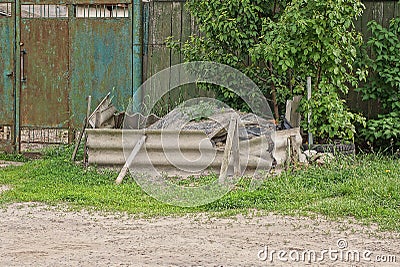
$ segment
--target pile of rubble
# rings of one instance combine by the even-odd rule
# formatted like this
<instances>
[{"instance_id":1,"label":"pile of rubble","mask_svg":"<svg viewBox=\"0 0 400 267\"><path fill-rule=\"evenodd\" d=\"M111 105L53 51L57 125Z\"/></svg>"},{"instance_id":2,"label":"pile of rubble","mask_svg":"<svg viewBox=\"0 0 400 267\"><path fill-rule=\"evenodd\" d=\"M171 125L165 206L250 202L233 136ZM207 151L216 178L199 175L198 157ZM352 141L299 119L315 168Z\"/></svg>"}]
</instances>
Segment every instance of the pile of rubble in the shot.
<instances>
[{"instance_id":1,"label":"pile of rubble","mask_svg":"<svg viewBox=\"0 0 400 267\"><path fill-rule=\"evenodd\" d=\"M207 103L197 100L187 102L177 107L165 116L160 118L153 114L145 116L139 113L133 113L119 112L113 105L108 94L89 117L88 125L94 128L135 129L172 130L195 130L204 132L216 149L221 151L225 149L230 121L234 117L238 122L238 129L239 141L244 147L249 146L256 147L263 152L257 152L255 156L267 160L272 160L277 165L284 165L296 162L304 163L311 162L322 164L333 158L335 153L339 152L345 154L354 153L354 145L337 144L333 146L323 145L314 146L310 148L305 145L301 150L302 140L299 127L300 117L296 111L300 98L294 98L288 108L281 127L277 127L273 118L266 119L251 113L238 112L222 104Z\"/></svg>"},{"instance_id":2,"label":"pile of rubble","mask_svg":"<svg viewBox=\"0 0 400 267\"><path fill-rule=\"evenodd\" d=\"M275 124L273 120L267 120L251 113L238 112L231 109L224 109L214 108L212 111L213 115L211 115L206 118L199 117L193 118L186 112L184 108L178 108L173 111L148 127L150 129L170 129L193 130L203 131L215 146L219 147L223 146L226 140L229 123L231 118L237 118L239 122L239 141L249 140L263 136L267 138L268 142L269 152L272 152L273 146L272 134L275 130Z\"/></svg>"},{"instance_id":3,"label":"pile of rubble","mask_svg":"<svg viewBox=\"0 0 400 267\"><path fill-rule=\"evenodd\" d=\"M324 164L329 162L335 158L335 156L339 154L344 155L355 155L355 145L351 143L343 143L338 141L333 144L321 144L309 146L307 145L303 145L303 152L306 157L308 162L311 163Z\"/></svg>"},{"instance_id":4,"label":"pile of rubble","mask_svg":"<svg viewBox=\"0 0 400 267\"><path fill-rule=\"evenodd\" d=\"M145 116L138 113L119 112L112 104L109 94L96 108L90 116L88 122L90 128L129 129L168 130L175 130L184 131L191 130L204 132L216 150L220 151L224 151L226 146L230 121L234 119L238 121L238 139L241 154L249 154L248 156L256 161L271 162L271 165L280 165L286 163L288 156L286 149L289 141L292 150L291 159L295 155L297 162L301 154L300 147L302 141L299 128L291 129L287 131L276 131L275 121L272 117L267 119L252 113L239 112L228 107L220 103L211 103L200 100L190 100L179 106L165 116L160 118L153 114Z\"/></svg>"}]
</instances>

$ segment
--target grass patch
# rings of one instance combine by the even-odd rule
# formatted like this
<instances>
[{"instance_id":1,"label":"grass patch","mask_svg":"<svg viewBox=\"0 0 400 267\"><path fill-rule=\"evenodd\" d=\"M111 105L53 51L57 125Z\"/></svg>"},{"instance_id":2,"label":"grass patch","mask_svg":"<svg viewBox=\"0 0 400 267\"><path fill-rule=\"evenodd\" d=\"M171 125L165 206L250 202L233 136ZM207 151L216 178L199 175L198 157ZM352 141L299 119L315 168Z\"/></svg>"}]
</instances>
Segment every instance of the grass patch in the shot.
<instances>
[{"instance_id":1,"label":"grass patch","mask_svg":"<svg viewBox=\"0 0 400 267\"><path fill-rule=\"evenodd\" d=\"M61 147L47 152L43 159L27 162L24 166L7 168L0 170L0 185L10 185L13 189L2 194L0 198L0 203L35 201L51 204L66 203L77 208L91 208L107 211L123 211L142 216L177 215L196 212L221 212L230 215L251 210L259 210L284 214L321 214L333 219L354 218L365 223L378 223L381 229L400 231L400 159L374 155L368 155L346 158L340 158L322 167L314 166L294 171L287 171L276 177L267 179L257 190L249 191L250 179L242 178L234 190L215 202L197 208L180 208L161 203L144 193L131 177L119 186L114 185L117 172L92 168L85 169L68 161L72 152L71 147ZM195 186L212 181L216 177L204 177L199 180L191 179L176 182L185 186Z\"/></svg>"},{"instance_id":2,"label":"grass patch","mask_svg":"<svg viewBox=\"0 0 400 267\"><path fill-rule=\"evenodd\" d=\"M22 162L26 162L30 159L21 154L15 154L3 152L0 152L0 160L7 161Z\"/></svg>"}]
</instances>

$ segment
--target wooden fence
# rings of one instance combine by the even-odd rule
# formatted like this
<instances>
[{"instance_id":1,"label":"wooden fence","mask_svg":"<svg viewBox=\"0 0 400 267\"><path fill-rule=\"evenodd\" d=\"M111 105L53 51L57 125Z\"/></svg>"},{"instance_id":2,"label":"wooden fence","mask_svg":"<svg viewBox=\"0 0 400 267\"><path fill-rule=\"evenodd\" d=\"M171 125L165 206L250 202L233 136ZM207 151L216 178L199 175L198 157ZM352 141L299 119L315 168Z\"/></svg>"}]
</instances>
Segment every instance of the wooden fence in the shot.
<instances>
[{"instance_id":1,"label":"wooden fence","mask_svg":"<svg viewBox=\"0 0 400 267\"><path fill-rule=\"evenodd\" d=\"M165 0L158 0L149 2L144 4L144 20L143 71L143 80L147 79L158 72L169 67L183 62L183 56L180 52L167 48L165 41L167 37L174 36L174 39L185 41L196 31L194 20L186 9L184 0L175 0L171 1ZM172 108L178 103L197 96L206 96L205 92L192 85L186 85L173 90L164 96L157 106L155 112L161 115ZM152 97L151 92L147 97Z\"/></svg>"},{"instance_id":2,"label":"wooden fence","mask_svg":"<svg viewBox=\"0 0 400 267\"><path fill-rule=\"evenodd\" d=\"M389 22L392 18L400 16L400 6L399 1L388 0L384 1L382 0L376 1L371 0L367 1L362 1L366 7L361 18L355 22L355 28L363 34L364 40L366 40L373 34L368 29L367 25L369 21L374 20L376 21L385 27L389 25ZM362 101L362 97L361 94L351 90L348 95L347 100L349 107L355 111L361 112L367 116L368 118L372 117L376 117L380 112L379 108L379 104L375 101Z\"/></svg>"},{"instance_id":3,"label":"wooden fence","mask_svg":"<svg viewBox=\"0 0 400 267\"><path fill-rule=\"evenodd\" d=\"M178 52L172 51L166 47L165 40L167 37L172 36L183 41L187 40L189 36L197 30L193 19L185 8L185 0L156 0L144 4L144 11L145 22L144 31L144 47L143 74L144 80L161 70L168 67L182 62L183 56ZM390 19L400 15L400 5L398 0L369 0L363 2L366 8L361 18L355 22L356 29L362 33L365 39L371 36L371 32L367 29L368 21L375 20L385 26L389 24ZM347 100L350 107L356 111L362 112L368 116L373 116L377 114L377 104L373 102L363 102L359 93L351 91L348 96ZM183 90L176 90L165 96L164 103L158 108L170 108L175 102L195 96L206 94L192 86L189 86Z\"/></svg>"}]
</instances>

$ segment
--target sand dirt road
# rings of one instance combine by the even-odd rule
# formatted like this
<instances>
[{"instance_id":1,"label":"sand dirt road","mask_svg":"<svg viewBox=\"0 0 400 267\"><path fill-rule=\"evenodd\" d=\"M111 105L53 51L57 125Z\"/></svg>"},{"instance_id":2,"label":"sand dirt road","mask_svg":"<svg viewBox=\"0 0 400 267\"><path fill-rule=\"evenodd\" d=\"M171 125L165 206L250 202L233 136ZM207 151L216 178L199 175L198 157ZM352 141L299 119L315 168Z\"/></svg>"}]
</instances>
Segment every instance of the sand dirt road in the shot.
<instances>
[{"instance_id":1,"label":"sand dirt road","mask_svg":"<svg viewBox=\"0 0 400 267\"><path fill-rule=\"evenodd\" d=\"M62 207L51 207L36 203L17 203L0 208L0 266L383 266L400 266L400 233L380 232L374 227L362 226L348 222L333 222L318 218L314 219L274 215L270 214L258 217L211 218L204 214L179 217L166 217L151 219L140 219L121 214L103 214L96 212L78 211L67 211ZM361 255L360 262L345 262L345 258L340 259L340 254L325 255L323 261L306 263L301 258L301 253L314 251L318 253L330 249L339 251L358 251L362 253L367 250L372 251L364 260ZM280 261L276 253L272 262L270 257L272 250L283 250L287 252ZM348 244L344 250L338 250L337 239L343 239L341 245ZM393 261L394 255L397 263L378 263L377 260L385 259ZM262 262L259 258L266 258L265 245L268 249L268 259ZM293 261L300 258L300 262Z\"/></svg>"}]
</instances>

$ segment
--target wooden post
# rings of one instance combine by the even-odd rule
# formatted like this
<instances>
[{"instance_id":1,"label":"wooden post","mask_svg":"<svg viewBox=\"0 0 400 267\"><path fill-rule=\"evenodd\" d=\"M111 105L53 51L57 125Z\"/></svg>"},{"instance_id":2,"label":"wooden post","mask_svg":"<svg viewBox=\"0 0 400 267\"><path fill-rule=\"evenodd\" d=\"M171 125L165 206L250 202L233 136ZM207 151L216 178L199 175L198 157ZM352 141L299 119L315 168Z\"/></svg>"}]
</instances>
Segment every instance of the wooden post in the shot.
<instances>
[{"instance_id":1,"label":"wooden post","mask_svg":"<svg viewBox=\"0 0 400 267\"><path fill-rule=\"evenodd\" d=\"M291 148L292 144L291 143L291 139L289 138L287 138L286 143L287 141L286 151L286 155L285 168L287 171L290 166L291 160Z\"/></svg>"},{"instance_id":2,"label":"wooden post","mask_svg":"<svg viewBox=\"0 0 400 267\"><path fill-rule=\"evenodd\" d=\"M100 110L99 110L94 113L95 115L95 124L94 128L100 128L101 124L101 115L102 115Z\"/></svg>"},{"instance_id":3,"label":"wooden post","mask_svg":"<svg viewBox=\"0 0 400 267\"><path fill-rule=\"evenodd\" d=\"M90 113L91 105L91 96L89 96L88 99L88 104L86 118L84 126L85 124L85 126L83 130L84 132L89 122ZM87 136L85 132L84 145L84 150L83 161L85 165L87 161Z\"/></svg>"},{"instance_id":4,"label":"wooden post","mask_svg":"<svg viewBox=\"0 0 400 267\"><path fill-rule=\"evenodd\" d=\"M136 144L131 153L126 161L117 178L115 182L117 185L121 183L127 172L134 159L144 144L146 139L146 135L143 135Z\"/></svg>"},{"instance_id":5,"label":"wooden post","mask_svg":"<svg viewBox=\"0 0 400 267\"><path fill-rule=\"evenodd\" d=\"M239 124L238 119L235 119L235 127L233 140L232 147L232 153L234 168L234 175L235 177L239 177L241 174L240 158L239 139Z\"/></svg>"},{"instance_id":6,"label":"wooden post","mask_svg":"<svg viewBox=\"0 0 400 267\"><path fill-rule=\"evenodd\" d=\"M311 78L312 77L307 77L307 97L308 101L310 101L312 96L311 87L312 89ZM309 129L308 136L308 140L309 148L310 150L310 146L313 145L313 136ZM312 113L310 109L308 116L308 125L310 125L311 121L311 119Z\"/></svg>"},{"instance_id":7,"label":"wooden post","mask_svg":"<svg viewBox=\"0 0 400 267\"><path fill-rule=\"evenodd\" d=\"M287 100L286 107L286 111L285 116L288 121L289 121L290 125L294 128L300 127L301 116L300 115L297 111L298 108L301 100L301 96L295 96L294 95L293 100Z\"/></svg>"},{"instance_id":8,"label":"wooden post","mask_svg":"<svg viewBox=\"0 0 400 267\"><path fill-rule=\"evenodd\" d=\"M91 97L89 94L88 99L87 108L87 112L85 120L84 120L82 128L78 138L78 140L75 146L72 156L71 161L75 161L76 155L81 141L86 128L87 127L90 114L91 101ZM85 143L85 149L86 147L86 141ZM86 154L86 150L84 153Z\"/></svg>"},{"instance_id":9,"label":"wooden post","mask_svg":"<svg viewBox=\"0 0 400 267\"><path fill-rule=\"evenodd\" d=\"M240 175L240 170L239 149L239 145L238 126L238 120L232 117L229 124L228 133L226 142L225 146L224 155L222 161L220 173L219 178L219 182L222 184L225 180L227 176L231 156L233 156L233 163L239 165L235 165L234 168L234 173Z\"/></svg>"}]
</instances>

